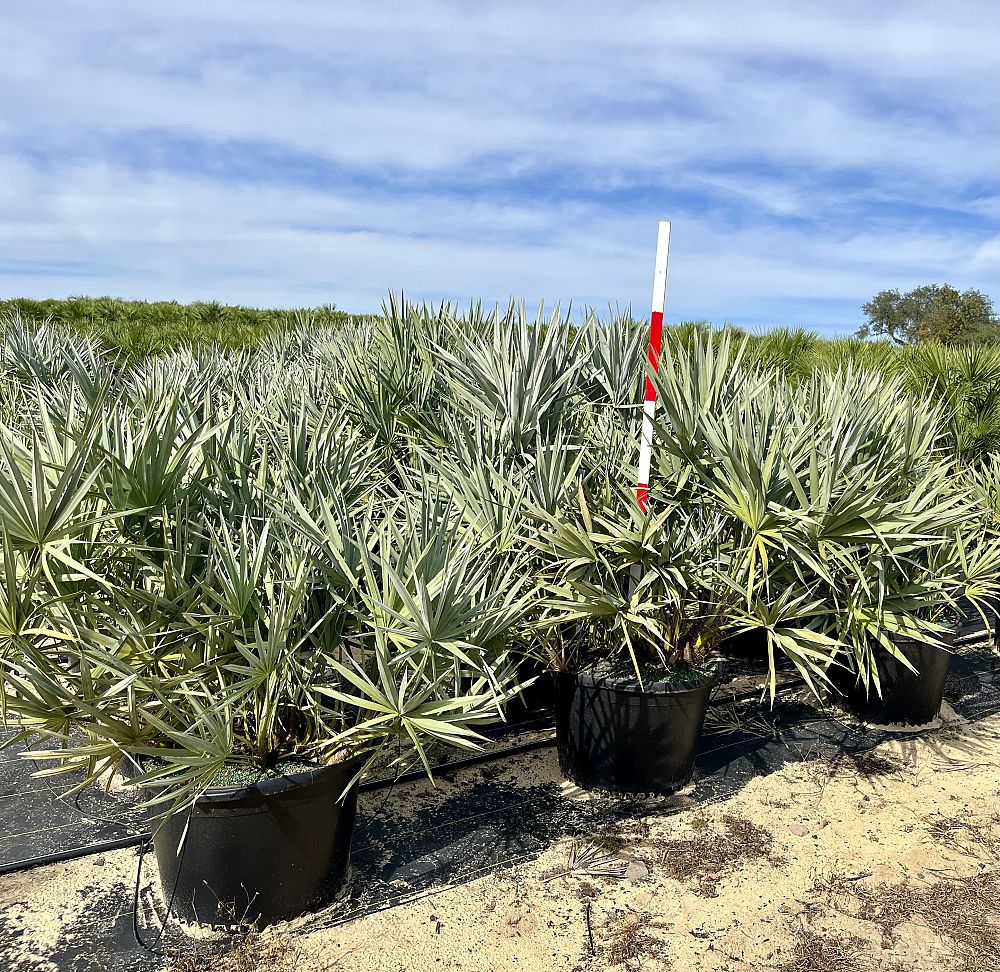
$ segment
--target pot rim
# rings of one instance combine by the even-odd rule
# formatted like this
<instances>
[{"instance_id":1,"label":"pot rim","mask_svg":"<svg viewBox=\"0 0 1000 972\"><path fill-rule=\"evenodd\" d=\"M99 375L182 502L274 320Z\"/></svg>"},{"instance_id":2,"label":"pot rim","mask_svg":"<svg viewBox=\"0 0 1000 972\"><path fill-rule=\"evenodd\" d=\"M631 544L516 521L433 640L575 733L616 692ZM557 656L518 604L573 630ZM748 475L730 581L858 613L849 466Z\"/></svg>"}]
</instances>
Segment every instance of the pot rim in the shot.
<instances>
[{"instance_id":1,"label":"pot rim","mask_svg":"<svg viewBox=\"0 0 1000 972\"><path fill-rule=\"evenodd\" d=\"M563 671L555 674L573 678L582 686L590 688L602 688L629 694L654 695L672 695L714 687L719 681L719 673L716 668L709 674L702 676L669 681L652 681L641 684L638 679L608 676L596 676L588 672L579 672Z\"/></svg>"},{"instance_id":2,"label":"pot rim","mask_svg":"<svg viewBox=\"0 0 1000 972\"><path fill-rule=\"evenodd\" d=\"M195 804L207 803L211 804L232 803L260 796L268 797L298 789L303 789L341 774L347 779L354 775L364 759L362 755L355 755L331 764L323 764L309 769L287 774L273 775L252 783L230 786L211 787L197 797ZM144 790L159 790L163 788L154 781L143 785Z\"/></svg>"},{"instance_id":3,"label":"pot rim","mask_svg":"<svg viewBox=\"0 0 1000 972\"><path fill-rule=\"evenodd\" d=\"M914 645L920 647L937 649L949 653L954 653L954 647L959 631L959 625L957 624L946 631L940 633L939 637L940 643L936 644L924 637L920 637L894 632L890 633L891 640L899 646Z\"/></svg>"}]
</instances>

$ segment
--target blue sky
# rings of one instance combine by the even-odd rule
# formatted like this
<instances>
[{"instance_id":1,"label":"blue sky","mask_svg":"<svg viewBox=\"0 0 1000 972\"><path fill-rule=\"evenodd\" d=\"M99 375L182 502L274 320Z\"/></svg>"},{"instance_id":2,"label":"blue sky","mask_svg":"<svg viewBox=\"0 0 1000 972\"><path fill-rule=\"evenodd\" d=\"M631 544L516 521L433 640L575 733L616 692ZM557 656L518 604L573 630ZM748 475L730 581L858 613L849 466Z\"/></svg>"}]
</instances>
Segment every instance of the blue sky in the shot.
<instances>
[{"instance_id":1,"label":"blue sky","mask_svg":"<svg viewBox=\"0 0 1000 972\"><path fill-rule=\"evenodd\" d=\"M860 304L881 289L939 282L981 289L1000 305L1000 8L991 0L880 2L539 3L311 2L260 0L171 0L169 5L103 0L23 0L0 9L0 296L97 295L293 306L332 302L357 312L376 309L390 288L416 299L507 300L648 309L656 222L673 220L666 317L809 327L828 333L849 333L861 322Z\"/></svg>"}]
</instances>

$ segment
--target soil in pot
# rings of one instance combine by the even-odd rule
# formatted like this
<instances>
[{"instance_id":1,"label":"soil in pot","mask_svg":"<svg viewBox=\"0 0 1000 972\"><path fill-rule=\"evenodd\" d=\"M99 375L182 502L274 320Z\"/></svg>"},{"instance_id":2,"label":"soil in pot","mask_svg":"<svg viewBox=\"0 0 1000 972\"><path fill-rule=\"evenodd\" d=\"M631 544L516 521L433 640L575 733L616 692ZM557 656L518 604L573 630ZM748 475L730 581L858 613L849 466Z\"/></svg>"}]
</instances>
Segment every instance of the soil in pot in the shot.
<instances>
[{"instance_id":1,"label":"soil in pot","mask_svg":"<svg viewBox=\"0 0 1000 972\"><path fill-rule=\"evenodd\" d=\"M291 918L329 902L346 883L356 811L357 786L352 786L341 801L345 788L359 767L356 759L281 776L274 776L249 785L209 790L188 810L179 811L161 823L153 838L164 900L172 903L173 913L187 920L215 924L260 926Z\"/></svg>"},{"instance_id":2,"label":"soil in pot","mask_svg":"<svg viewBox=\"0 0 1000 972\"><path fill-rule=\"evenodd\" d=\"M559 760L562 771L575 783L583 788L625 793L673 793L689 782L715 676L698 673L673 681L639 683L625 678L597 677L588 673L556 673L556 725Z\"/></svg>"},{"instance_id":3,"label":"soil in pot","mask_svg":"<svg viewBox=\"0 0 1000 972\"><path fill-rule=\"evenodd\" d=\"M834 686L842 695L840 701L844 708L863 721L878 725L903 725L920 726L932 722L939 714L952 653L944 649L915 639L895 637L894 644L918 671L913 671L882 649L876 649L876 661L882 697L872 685L868 691L853 672L842 668L831 668L828 674Z\"/></svg>"}]
</instances>

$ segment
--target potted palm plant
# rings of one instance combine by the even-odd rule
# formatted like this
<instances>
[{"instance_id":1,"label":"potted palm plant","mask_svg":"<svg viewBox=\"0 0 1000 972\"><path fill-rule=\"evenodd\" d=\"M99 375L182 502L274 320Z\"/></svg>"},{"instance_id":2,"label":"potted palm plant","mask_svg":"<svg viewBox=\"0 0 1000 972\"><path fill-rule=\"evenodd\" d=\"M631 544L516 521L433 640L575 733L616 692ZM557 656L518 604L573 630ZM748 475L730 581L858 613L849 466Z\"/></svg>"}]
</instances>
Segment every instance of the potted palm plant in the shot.
<instances>
[{"instance_id":1,"label":"potted palm plant","mask_svg":"<svg viewBox=\"0 0 1000 972\"><path fill-rule=\"evenodd\" d=\"M197 417L205 404L202 388L189 397L183 388L164 404L133 386L115 391L105 386L46 388L47 404L35 401L37 427L3 427L0 460L0 698L4 723L48 745L32 757L52 761L52 772L74 773L74 786L103 782L125 763L155 822L154 843L165 900L185 919L214 922L272 922L322 904L342 887L347 870L358 780L375 766L389 774L416 761L431 772L431 750L438 745L477 748L476 725L491 717L513 689L504 682L505 658L528 598L516 557L499 566L449 503L424 483L418 496L382 494L367 442L334 411L317 413L305 402L242 399L241 408L208 423ZM251 383L244 375L232 392L245 395Z\"/></svg>"},{"instance_id":2,"label":"potted palm plant","mask_svg":"<svg viewBox=\"0 0 1000 972\"><path fill-rule=\"evenodd\" d=\"M734 572L745 586L747 601L736 610L735 636L768 657L774 694L776 652L787 654L814 690L832 681L856 710L884 722L924 722L938 713L949 657L945 650L962 599L985 611L997 577L994 542L982 535L985 513L956 481L949 463L943 411L929 402L910 399L901 379L853 369L813 375L792 386L781 375L740 368L745 346L734 347L725 333L712 342L693 341L687 349L668 343L654 379L662 407L657 425L659 485L653 501L708 508L725 519L733 550L751 553Z\"/></svg>"},{"instance_id":3,"label":"potted palm plant","mask_svg":"<svg viewBox=\"0 0 1000 972\"><path fill-rule=\"evenodd\" d=\"M848 649L845 663L831 665L828 676L839 694L838 701L855 716L873 724L921 726L931 722L939 715L956 635L966 608L971 607L989 625L987 612L999 593L1000 545L995 538L985 538L976 526L982 512L974 504L962 503L958 506L939 503L911 522L905 536L898 532L885 538L885 546L868 549L860 548L839 562L839 577L827 596L839 607L832 615L831 631ZM947 517L944 528L929 521Z\"/></svg>"},{"instance_id":4,"label":"potted palm plant","mask_svg":"<svg viewBox=\"0 0 1000 972\"><path fill-rule=\"evenodd\" d=\"M731 561L721 520L700 511L641 512L631 492L621 488L595 511L581 491L578 516L553 517L541 543L549 559L548 612L541 623L556 652L556 721L560 766L570 779L584 787L623 792L670 793L684 786L692 774L695 752L715 677L711 657L731 621L730 611L742 594L727 572Z\"/></svg>"}]
</instances>

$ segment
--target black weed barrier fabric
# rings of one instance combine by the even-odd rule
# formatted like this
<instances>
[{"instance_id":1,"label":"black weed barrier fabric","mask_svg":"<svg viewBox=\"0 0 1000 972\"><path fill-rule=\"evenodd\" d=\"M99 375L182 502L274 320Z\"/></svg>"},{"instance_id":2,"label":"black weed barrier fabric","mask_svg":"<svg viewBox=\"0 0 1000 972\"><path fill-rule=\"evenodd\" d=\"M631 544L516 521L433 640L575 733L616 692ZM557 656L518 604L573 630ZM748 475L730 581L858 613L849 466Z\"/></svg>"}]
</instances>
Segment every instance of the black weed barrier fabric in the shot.
<instances>
[{"instance_id":1,"label":"black weed barrier fabric","mask_svg":"<svg viewBox=\"0 0 1000 972\"><path fill-rule=\"evenodd\" d=\"M517 757L520 765L515 773L487 766L459 774L463 781L438 804L409 815L385 813L361 819L362 834L356 843L352 861L354 875L349 899L324 913L316 924L329 924L375 910L444 885L459 883L513 862L536 857L560 837L582 837L618 823L642 817L673 814L692 806L728 798L756 777L774 772L791 762L865 752L888 739L914 738L922 734L890 732L841 721L801 701L779 701L773 709L752 700L712 708L699 750L694 783L674 798L635 799L566 793L553 748ZM1000 712L1000 669L996 655L977 653L954 658L950 683L955 688L949 703L961 717L975 722Z\"/></svg>"},{"instance_id":2,"label":"black weed barrier fabric","mask_svg":"<svg viewBox=\"0 0 1000 972\"><path fill-rule=\"evenodd\" d=\"M563 837L583 838L636 818L671 814L733 795L754 778L777 771L788 763L866 751L888 739L902 739L927 733L890 733L839 719L836 712L820 710L794 697L780 698L773 708L755 699L721 699L712 706L701 743L692 785L675 797L642 799L583 794L567 786L559 771L553 746L438 775L436 789L423 781L362 793L352 859L352 877L342 900L295 925L305 930L323 928L417 898L536 857ZM6 760L0 767L0 820L5 860L16 860L61 846L93 844L97 839L141 833L138 821L123 795L86 793L79 802L56 800L48 787L30 778L31 764ZM52 967L71 971L100 968L107 972L158 967L161 961L137 945L132 934L133 888L101 883L101 858L92 857L95 879L77 926L92 924L87 947L81 949L79 929L45 956ZM959 715L973 723L1000 712L1000 656L986 649L967 651L954 657L945 698ZM156 869L149 854L143 867L138 918L142 936L160 947L185 949L186 936L178 923L168 920L162 936L157 939L164 918L162 901L154 891ZM0 967L14 968L4 940L17 933L0 918Z\"/></svg>"},{"instance_id":3,"label":"black weed barrier fabric","mask_svg":"<svg viewBox=\"0 0 1000 972\"><path fill-rule=\"evenodd\" d=\"M0 872L37 859L95 845L138 838L144 831L143 821L134 808L135 798L127 791L105 792L101 789L91 788L76 794L66 794L75 781L68 775L42 777L32 776L36 771L51 767L51 763L30 758L30 751L22 742L0 751Z\"/></svg>"}]
</instances>

